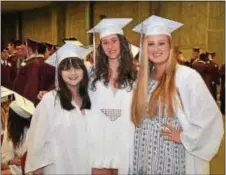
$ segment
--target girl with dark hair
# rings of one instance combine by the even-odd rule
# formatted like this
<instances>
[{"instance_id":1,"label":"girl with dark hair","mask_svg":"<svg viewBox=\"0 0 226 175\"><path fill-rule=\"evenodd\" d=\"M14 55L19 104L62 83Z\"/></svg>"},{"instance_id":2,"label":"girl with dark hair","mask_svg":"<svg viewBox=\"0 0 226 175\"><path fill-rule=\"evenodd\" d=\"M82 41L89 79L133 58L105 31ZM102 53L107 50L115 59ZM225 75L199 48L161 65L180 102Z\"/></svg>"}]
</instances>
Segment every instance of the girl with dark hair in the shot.
<instances>
[{"instance_id":1,"label":"girl with dark hair","mask_svg":"<svg viewBox=\"0 0 226 175\"><path fill-rule=\"evenodd\" d=\"M28 145L28 149L25 168L25 173L34 172L34 173L53 174L90 174L91 169L89 166L89 158L90 154L88 145L89 141L89 133L92 133L92 126L88 125L90 120L93 125L93 119L95 118L90 112L91 104L88 92L88 80L89 80L87 71L82 59L89 53L89 50L67 43L47 60L49 64L53 59L56 67L56 89L48 92L44 95L40 103L38 104L33 116L29 133L29 139L32 140Z\"/></svg>"},{"instance_id":2,"label":"girl with dark hair","mask_svg":"<svg viewBox=\"0 0 226 175\"><path fill-rule=\"evenodd\" d=\"M115 18L109 19L105 18L92 29L88 33L96 32L100 33L100 44L97 50L97 54L94 54L94 64L95 68L91 74L90 90L89 92L92 103L92 109L102 113L105 117L107 119L105 125L106 126L104 144L102 152L95 152L99 158L92 166L93 168L93 174L128 174L131 154L129 153L132 149L134 128L131 121L130 110L131 99L133 90L133 85L136 79L136 67L133 63L133 58L131 49L131 45L123 34L122 28L128 24L133 19L127 18ZM96 55L98 59L95 59Z\"/></svg>"},{"instance_id":3,"label":"girl with dark hair","mask_svg":"<svg viewBox=\"0 0 226 175\"><path fill-rule=\"evenodd\" d=\"M27 148L27 134L30 124L30 118L34 109L34 105L29 101L18 94L15 93L16 99L15 101L11 102L9 107L8 118L5 131L4 133L4 137L1 150L2 154L1 155L2 161L1 166L2 170L2 174L22 174L21 163L21 159L24 153L26 152ZM21 100L17 99L22 99L22 102Z\"/></svg>"}]
</instances>

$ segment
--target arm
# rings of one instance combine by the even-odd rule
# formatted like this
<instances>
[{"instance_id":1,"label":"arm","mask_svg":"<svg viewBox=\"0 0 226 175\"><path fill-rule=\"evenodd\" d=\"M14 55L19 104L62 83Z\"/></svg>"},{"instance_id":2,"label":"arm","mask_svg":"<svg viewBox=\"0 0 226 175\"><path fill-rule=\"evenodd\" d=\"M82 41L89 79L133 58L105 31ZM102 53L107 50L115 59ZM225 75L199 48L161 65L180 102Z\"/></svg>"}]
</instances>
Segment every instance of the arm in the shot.
<instances>
[{"instance_id":1,"label":"arm","mask_svg":"<svg viewBox=\"0 0 226 175\"><path fill-rule=\"evenodd\" d=\"M191 71L188 76L185 77L183 82L181 82L179 90L181 98L184 108L185 118L188 123L187 127L184 127L181 133L181 141L185 147L188 152L204 160L210 161L218 151L223 135L223 127L222 116L216 103L207 88L207 87L199 74L195 71Z\"/></svg>"},{"instance_id":2,"label":"arm","mask_svg":"<svg viewBox=\"0 0 226 175\"><path fill-rule=\"evenodd\" d=\"M29 66L29 72L27 72L27 82L25 86L23 95L27 98L33 102L36 102L37 100L38 91L39 87L39 75L38 77L39 67L40 63L39 63L35 61L34 61L28 65L26 66Z\"/></svg>"},{"instance_id":3,"label":"arm","mask_svg":"<svg viewBox=\"0 0 226 175\"><path fill-rule=\"evenodd\" d=\"M32 119L30 127L28 131L28 143L27 141L28 148L25 167L25 173L33 172L51 164L52 163L51 158L50 156L49 158L49 153L51 152L50 147L50 135L51 125L49 113L48 106L47 102L51 101L53 99L45 98L45 95L43 99L40 103L39 103L32 117Z\"/></svg>"}]
</instances>

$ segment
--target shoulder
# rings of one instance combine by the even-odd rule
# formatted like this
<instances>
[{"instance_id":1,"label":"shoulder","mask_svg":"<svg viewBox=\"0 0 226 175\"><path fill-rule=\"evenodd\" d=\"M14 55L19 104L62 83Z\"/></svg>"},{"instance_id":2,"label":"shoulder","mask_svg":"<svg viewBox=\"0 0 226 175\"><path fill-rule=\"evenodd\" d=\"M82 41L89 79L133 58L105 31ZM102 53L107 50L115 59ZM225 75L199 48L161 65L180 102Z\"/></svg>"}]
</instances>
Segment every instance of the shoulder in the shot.
<instances>
[{"instance_id":1,"label":"shoulder","mask_svg":"<svg viewBox=\"0 0 226 175\"><path fill-rule=\"evenodd\" d=\"M184 84L189 84L188 81L194 81L198 79L198 80L202 79L201 75L194 69L191 68L186 66L181 65L177 65L176 70L176 83L180 83L184 82Z\"/></svg>"},{"instance_id":2,"label":"shoulder","mask_svg":"<svg viewBox=\"0 0 226 175\"><path fill-rule=\"evenodd\" d=\"M56 90L52 90L48 92L47 92L43 97L41 101L41 102L45 103L49 103L53 102L56 98L57 94Z\"/></svg>"}]
</instances>

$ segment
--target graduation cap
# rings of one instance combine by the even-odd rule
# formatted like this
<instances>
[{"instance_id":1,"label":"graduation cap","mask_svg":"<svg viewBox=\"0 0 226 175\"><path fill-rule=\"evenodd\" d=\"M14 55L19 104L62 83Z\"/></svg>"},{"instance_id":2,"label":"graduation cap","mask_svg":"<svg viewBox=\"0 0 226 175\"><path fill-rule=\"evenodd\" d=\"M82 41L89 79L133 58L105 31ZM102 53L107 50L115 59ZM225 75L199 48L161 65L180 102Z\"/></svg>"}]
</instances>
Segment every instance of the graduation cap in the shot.
<instances>
[{"instance_id":1,"label":"graduation cap","mask_svg":"<svg viewBox=\"0 0 226 175\"><path fill-rule=\"evenodd\" d=\"M27 38L26 41L27 48L28 47L32 48L32 50L38 49L37 48L37 47L40 42L38 41Z\"/></svg>"},{"instance_id":2,"label":"graduation cap","mask_svg":"<svg viewBox=\"0 0 226 175\"><path fill-rule=\"evenodd\" d=\"M104 18L94 27L87 32L88 33L100 33L100 39L106 36L113 34L119 34L123 35L123 31L122 28L124 28L128 23L132 21L132 18Z\"/></svg>"},{"instance_id":3,"label":"graduation cap","mask_svg":"<svg viewBox=\"0 0 226 175\"><path fill-rule=\"evenodd\" d=\"M138 49L140 48L132 44L131 45L131 50L133 58L135 58L137 54L138 54L140 49Z\"/></svg>"},{"instance_id":4,"label":"graduation cap","mask_svg":"<svg viewBox=\"0 0 226 175\"><path fill-rule=\"evenodd\" d=\"M55 64L58 64L63 60L66 58L71 57L76 57L81 59L85 59L87 55L91 52L91 49L86 49L76 45L74 45L70 43L67 43L65 44L57 50L54 54L47 58L47 60L45 62L51 65L56 67L57 65Z\"/></svg>"},{"instance_id":5,"label":"graduation cap","mask_svg":"<svg viewBox=\"0 0 226 175\"><path fill-rule=\"evenodd\" d=\"M199 47L196 47L192 48L194 52L200 52L200 48Z\"/></svg>"},{"instance_id":6,"label":"graduation cap","mask_svg":"<svg viewBox=\"0 0 226 175\"><path fill-rule=\"evenodd\" d=\"M24 118L28 118L34 113L35 109L34 103L27 99L17 93L14 92L15 100L12 102L11 102L9 107L16 113L22 117Z\"/></svg>"},{"instance_id":7,"label":"graduation cap","mask_svg":"<svg viewBox=\"0 0 226 175\"><path fill-rule=\"evenodd\" d=\"M83 45L80 41L76 40L67 40L63 41L66 43L70 43L77 46L83 46Z\"/></svg>"},{"instance_id":8,"label":"graduation cap","mask_svg":"<svg viewBox=\"0 0 226 175\"><path fill-rule=\"evenodd\" d=\"M142 48L143 38L145 34L145 36L150 35L160 35L162 34L167 35L171 37L171 33L181 27L184 24L175 21L164 18L157 16L153 15L149 17L132 29L134 31L138 33L140 33L140 48ZM140 63L141 57L141 52L140 50L139 61Z\"/></svg>"},{"instance_id":9,"label":"graduation cap","mask_svg":"<svg viewBox=\"0 0 226 175\"><path fill-rule=\"evenodd\" d=\"M69 57L76 57L84 60L86 57L91 51L91 49L86 49L76 45L74 45L70 43L66 43L60 48L52 55L45 61L46 63L56 67L56 69L57 70L60 63L60 62ZM55 85L57 90L59 88L58 83L57 72L56 70L55 72Z\"/></svg>"},{"instance_id":10,"label":"graduation cap","mask_svg":"<svg viewBox=\"0 0 226 175\"><path fill-rule=\"evenodd\" d=\"M180 28L184 24L175 21L164 18L157 16L153 15L149 17L132 29L133 31L147 35L157 35L164 34L170 36L172 32Z\"/></svg>"},{"instance_id":11,"label":"graduation cap","mask_svg":"<svg viewBox=\"0 0 226 175\"><path fill-rule=\"evenodd\" d=\"M95 33L99 33L100 35L100 39L101 39L106 36L114 34L119 34L123 35L123 30L122 30L128 23L132 21L132 18L104 18L95 26L86 33L93 33L93 48L96 48L95 39ZM95 63L96 49L94 49L94 66L95 68Z\"/></svg>"},{"instance_id":12,"label":"graduation cap","mask_svg":"<svg viewBox=\"0 0 226 175\"><path fill-rule=\"evenodd\" d=\"M2 86L1 87L1 103L2 103L8 100L8 97L12 95L13 94L15 93L9 89Z\"/></svg>"}]
</instances>

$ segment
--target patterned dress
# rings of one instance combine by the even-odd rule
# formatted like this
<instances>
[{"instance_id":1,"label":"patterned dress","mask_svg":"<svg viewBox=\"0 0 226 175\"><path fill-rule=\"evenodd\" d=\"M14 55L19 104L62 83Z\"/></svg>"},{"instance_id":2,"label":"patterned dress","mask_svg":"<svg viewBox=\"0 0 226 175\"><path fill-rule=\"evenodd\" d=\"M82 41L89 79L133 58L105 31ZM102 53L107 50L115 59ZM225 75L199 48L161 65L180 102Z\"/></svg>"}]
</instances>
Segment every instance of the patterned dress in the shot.
<instances>
[{"instance_id":1,"label":"patterned dress","mask_svg":"<svg viewBox=\"0 0 226 175\"><path fill-rule=\"evenodd\" d=\"M158 174L164 175L162 174L181 174L179 175L185 174L185 149L182 144L178 144L174 142L166 140L160 133L161 129L163 129L165 124L169 123L175 128L180 128L181 126L179 121L177 117L171 118L161 114L161 110L158 115L154 119L144 118L140 126L136 128L135 133L134 146L133 169L133 173L131 173L135 175ZM158 82L152 80L149 85L148 96L149 97L158 84Z\"/></svg>"}]
</instances>

